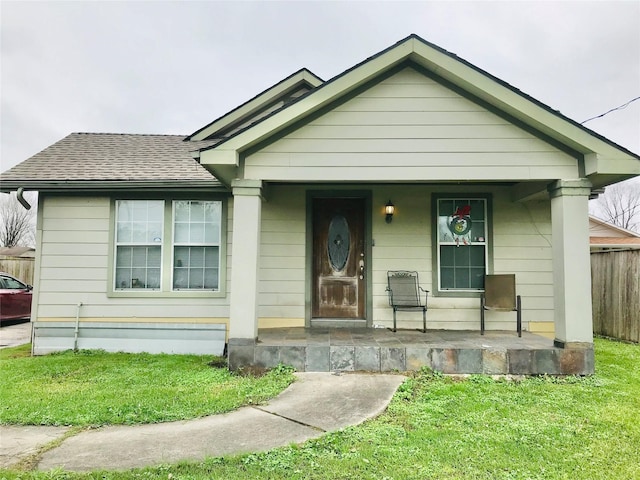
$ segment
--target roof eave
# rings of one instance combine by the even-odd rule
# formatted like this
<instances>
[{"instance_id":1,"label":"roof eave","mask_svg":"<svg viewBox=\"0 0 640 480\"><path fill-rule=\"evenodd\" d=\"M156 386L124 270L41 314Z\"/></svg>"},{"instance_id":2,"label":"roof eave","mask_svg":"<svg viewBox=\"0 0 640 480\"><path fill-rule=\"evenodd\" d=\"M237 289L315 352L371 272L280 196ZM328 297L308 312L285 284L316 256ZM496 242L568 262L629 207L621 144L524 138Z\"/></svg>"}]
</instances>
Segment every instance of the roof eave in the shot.
<instances>
[{"instance_id":1,"label":"roof eave","mask_svg":"<svg viewBox=\"0 0 640 480\"><path fill-rule=\"evenodd\" d=\"M0 186L0 191L5 192L14 191L21 187L28 191L51 192L109 191L144 190L181 191L187 189L191 192L195 190L212 192L219 191L227 191L226 187L218 181L186 180L155 180L151 181L139 180L66 180L62 181L42 180L3 180Z\"/></svg>"}]
</instances>

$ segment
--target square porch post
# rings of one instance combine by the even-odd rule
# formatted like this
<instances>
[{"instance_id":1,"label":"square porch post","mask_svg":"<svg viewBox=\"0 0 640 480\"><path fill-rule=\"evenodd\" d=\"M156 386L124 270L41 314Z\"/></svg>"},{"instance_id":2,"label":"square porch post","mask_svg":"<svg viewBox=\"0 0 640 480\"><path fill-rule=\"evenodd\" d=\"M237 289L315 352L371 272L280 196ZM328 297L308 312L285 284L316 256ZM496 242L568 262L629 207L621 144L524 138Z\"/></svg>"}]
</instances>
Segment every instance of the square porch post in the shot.
<instances>
[{"instance_id":1,"label":"square porch post","mask_svg":"<svg viewBox=\"0 0 640 480\"><path fill-rule=\"evenodd\" d=\"M234 370L244 365L249 365L253 363L254 353L258 330L258 277L260 245L262 190L262 180L253 180L237 179L232 182L232 191L234 198L232 245L229 336L228 352L229 360L229 367Z\"/></svg>"},{"instance_id":2,"label":"square porch post","mask_svg":"<svg viewBox=\"0 0 640 480\"><path fill-rule=\"evenodd\" d=\"M555 345L562 348L592 347L593 340L591 286L588 213L588 200L592 183L585 179L574 180L558 180L548 186L548 190L551 200L552 238L554 305L555 335Z\"/></svg>"}]
</instances>

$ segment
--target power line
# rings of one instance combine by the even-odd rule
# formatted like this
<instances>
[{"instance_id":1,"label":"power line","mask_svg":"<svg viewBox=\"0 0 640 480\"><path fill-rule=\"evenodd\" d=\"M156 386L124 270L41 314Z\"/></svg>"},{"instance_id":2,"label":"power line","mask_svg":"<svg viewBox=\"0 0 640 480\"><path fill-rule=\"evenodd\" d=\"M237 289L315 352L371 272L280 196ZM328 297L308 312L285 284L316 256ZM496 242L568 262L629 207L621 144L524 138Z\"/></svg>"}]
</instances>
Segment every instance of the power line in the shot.
<instances>
[{"instance_id":1,"label":"power line","mask_svg":"<svg viewBox=\"0 0 640 480\"><path fill-rule=\"evenodd\" d=\"M595 119L603 117L608 114L615 111L624 109L625 108L633 102L639 100L640 100L640 96L635 98L622 105L609 110L608 111L604 113L588 119L582 122L581 123L581 124L585 124L585 123Z\"/></svg>"}]
</instances>

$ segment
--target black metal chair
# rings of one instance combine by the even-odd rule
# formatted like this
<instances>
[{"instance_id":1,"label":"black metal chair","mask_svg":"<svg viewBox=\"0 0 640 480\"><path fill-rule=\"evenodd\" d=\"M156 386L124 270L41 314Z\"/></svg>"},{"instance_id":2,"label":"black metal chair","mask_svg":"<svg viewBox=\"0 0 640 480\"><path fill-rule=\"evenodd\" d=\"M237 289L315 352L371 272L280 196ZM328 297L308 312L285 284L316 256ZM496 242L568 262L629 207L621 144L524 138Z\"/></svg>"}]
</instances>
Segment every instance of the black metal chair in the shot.
<instances>
[{"instance_id":1,"label":"black metal chair","mask_svg":"<svg viewBox=\"0 0 640 480\"><path fill-rule=\"evenodd\" d=\"M388 293L389 303L393 310L393 332L397 332L396 313L399 310L408 310L421 309L423 313L423 328L421 332L426 333L426 323L427 301L428 291L423 289L419 284L418 273L415 271L387 271L388 284L386 290ZM424 298L424 303L421 299Z\"/></svg>"},{"instance_id":2,"label":"black metal chair","mask_svg":"<svg viewBox=\"0 0 640 480\"><path fill-rule=\"evenodd\" d=\"M518 337L522 336L521 295L516 295L516 283L514 274L500 274L498 275L485 275L484 280L484 292L481 296L481 335L484 335L485 327L485 310L504 311L517 311L517 327Z\"/></svg>"}]
</instances>

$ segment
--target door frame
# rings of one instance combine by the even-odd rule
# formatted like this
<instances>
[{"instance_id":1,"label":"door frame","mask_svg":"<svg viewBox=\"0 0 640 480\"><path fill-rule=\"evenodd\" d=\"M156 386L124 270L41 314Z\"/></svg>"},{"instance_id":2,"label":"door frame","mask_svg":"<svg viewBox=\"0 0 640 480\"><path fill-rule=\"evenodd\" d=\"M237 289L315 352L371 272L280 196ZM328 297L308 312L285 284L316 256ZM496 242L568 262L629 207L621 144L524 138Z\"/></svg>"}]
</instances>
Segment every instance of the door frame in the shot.
<instances>
[{"instance_id":1,"label":"door frame","mask_svg":"<svg viewBox=\"0 0 640 480\"><path fill-rule=\"evenodd\" d=\"M373 299L372 290L372 196L371 190L356 190L349 188L334 187L322 189L307 189L306 194L306 221L305 244L305 327L310 328L312 316L313 288L313 200L317 198L364 198L364 226L365 258L368 259L365 270L365 296L364 315L366 328L371 328L373 323L372 308ZM340 320L341 325L348 327L349 320ZM354 321L354 325L361 322Z\"/></svg>"}]
</instances>

